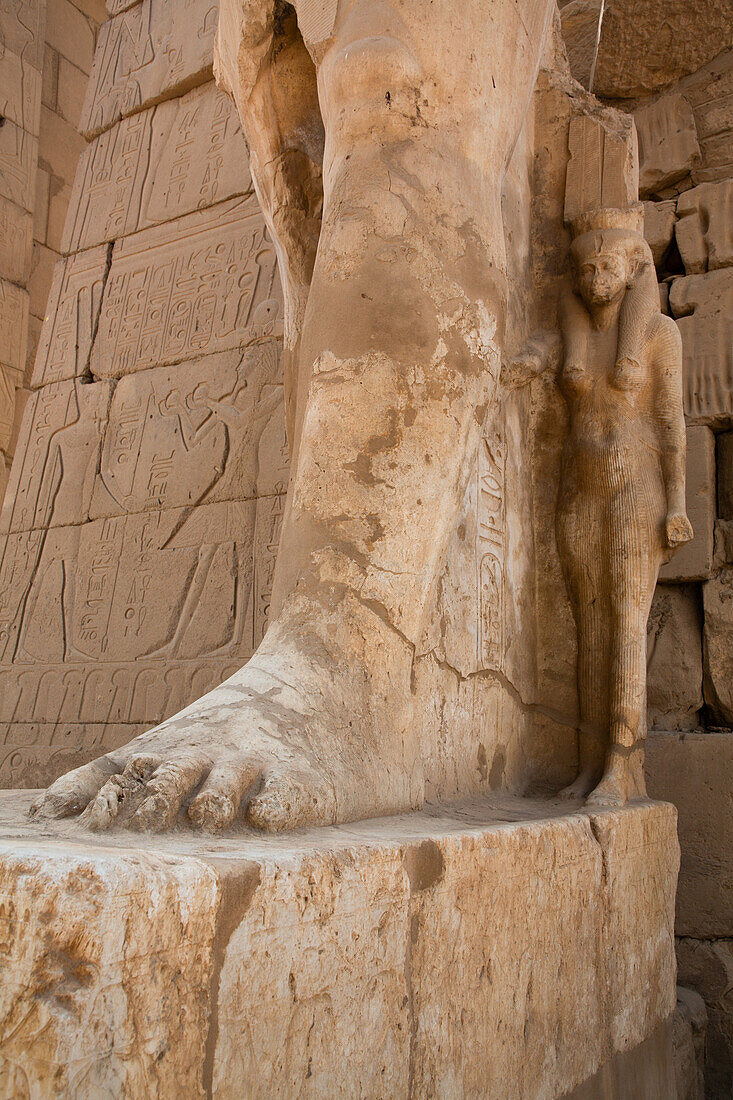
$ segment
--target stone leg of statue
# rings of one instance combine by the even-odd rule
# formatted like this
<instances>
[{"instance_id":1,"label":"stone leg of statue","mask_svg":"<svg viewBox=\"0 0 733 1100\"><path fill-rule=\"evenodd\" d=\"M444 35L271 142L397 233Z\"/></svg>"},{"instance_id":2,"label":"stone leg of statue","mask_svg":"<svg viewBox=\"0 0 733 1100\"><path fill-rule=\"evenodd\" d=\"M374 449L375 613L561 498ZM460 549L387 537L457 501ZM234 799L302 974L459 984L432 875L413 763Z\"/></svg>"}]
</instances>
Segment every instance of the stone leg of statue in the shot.
<instances>
[{"instance_id":1,"label":"stone leg of statue","mask_svg":"<svg viewBox=\"0 0 733 1100\"><path fill-rule=\"evenodd\" d=\"M456 5L342 0L333 36L319 58L318 85L325 129L322 228L298 343L294 459L268 634L250 662L221 686L132 743L58 780L39 801L38 813L81 814L90 827L103 828L116 820L142 829L165 830L184 816L204 829L226 828L243 814L251 824L271 831L402 811L421 805L424 794L419 756L410 731L413 652L456 519L483 422L491 412L499 368L505 308L500 183L531 93L551 4L518 0Z\"/></svg>"},{"instance_id":2,"label":"stone leg of statue","mask_svg":"<svg viewBox=\"0 0 733 1100\"><path fill-rule=\"evenodd\" d=\"M645 795L643 771L643 746L646 733L646 627L661 560L661 531L664 514L663 490L660 484L654 503L646 499L617 502L609 535L611 552L610 571L610 717L609 746L602 780L590 794L589 804L607 806L623 805L628 799ZM655 480L640 462L637 476L642 483Z\"/></svg>"},{"instance_id":3,"label":"stone leg of statue","mask_svg":"<svg viewBox=\"0 0 733 1100\"><path fill-rule=\"evenodd\" d=\"M601 780L608 747L609 677L607 658L610 641L610 602L607 564L605 560L605 503L584 489L562 495L557 522L557 537L564 577L576 623L578 642L578 775L574 781L560 792L560 797L569 799L586 798ZM568 465L574 466L578 457L571 451L567 457Z\"/></svg>"}]
</instances>

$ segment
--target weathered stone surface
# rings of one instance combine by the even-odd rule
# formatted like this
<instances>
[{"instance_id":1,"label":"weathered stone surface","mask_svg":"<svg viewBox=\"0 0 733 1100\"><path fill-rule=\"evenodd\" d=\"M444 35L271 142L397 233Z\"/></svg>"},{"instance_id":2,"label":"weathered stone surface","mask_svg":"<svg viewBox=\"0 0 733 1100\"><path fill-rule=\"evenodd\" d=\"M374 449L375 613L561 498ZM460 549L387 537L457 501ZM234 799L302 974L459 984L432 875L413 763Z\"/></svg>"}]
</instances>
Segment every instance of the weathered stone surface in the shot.
<instances>
[{"instance_id":1,"label":"weathered stone surface","mask_svg":"<svg viewBox=\"0 0 733 1100\"><path fill-rule=\"evenodd\" d=\"M646 0L642 8L633 0L606 0L594 90L597 94L615 98L625 98L647 94L666 87L710 61L730 42L733 35L733 17L727 0L679 0L672 6L665 0Z\"/></svg>"},{"instance_id":2,"label":"weathered stone surface","mask_svg":"<svg viewBox=\"0 0 733 1100\"><path fill-rule=\"evenodd\" d=\"M703 940L684 937L677 940L678 977L680 982L696 990L703 998L706 1004L708 1019L706 1038L706 1060L705 1075L706 1095L715 1100L730 1096L733 1089L733 939L721 939Z\"/></svg>"},{"instance_id":3,"label":"weathered stone surface","mask_svg":"<svg viewBox=\"0 0 733 1100\"><path fill-rule=\"evenodd\" d=\"M81 524L88 519L94 482L99 466L100 447L111 396L110 382L87 384L72 381L50 384L33 394L27 406L17 448L18 457L11 478L11 490L6 496L0 518L0 529L3 533Z\"/></svg>"},{"instance_id":4,"label":"weathered stone surface","mask_svg":"<svg viewBox=\"0 0 733 1100\"><path fill-rule=\"evenodd\" d=\"M561 6L562 34L567 49L568 59L573 76L587 89L589 84L599 26L601 11L601 0L573 0Z\"/></svg>"},{"instance_id":5,"label":"weathered stone surface","mask_svg":"<svg viewBox=\"0 0 733 1100\"><path fill-rule=\"evenodd\" d=\"M1 782L26 786L39 770L48 778L118 744L181 708L231 675L262 638L267 621L288 473L278 347L273 341L176 366L137 373L118 382L84 383L71 381L48 384L32 395L16 450L12 491L6 496L1 526L9 533L2 549L0 631L2 655L0 722L5 723L6 752L0 767ZM129 735L108 743L93 731L123 724Z\"/></svg>"},{"instance_id":6,"label":"weathered stone surface","mask_svg":"<svg viewBox=\"0 0 733 1100\"><path fill-rule=\"evenodd\" d=\"M668 730L695 729L703 703L702 688L702 611L697 590L692 587L661 584L656 589L647 627L647 688L648 722L652 728Z\"/></svg>"},{"instance_id":7,"label":"weathered stone surface","mask_svg":"<svg viewBox=\"0 0 733 1100\"><path fill-rule=\"evenodd\" d=\"M2 986L0 1049L6 1079L70 1090L82 1100L110 1087L128 1094L215 1096L330 1095L415 1097L450 1088L451 1095L499 1095L509 1079L516 1097L560 1096L593 1074L613 1054L640 1044L672 1012L675 1002L672 920L677 848L671 807L647 804L614 813L557 817L558 805L503 800L466 807L454 814L417 815L303 834L291 841L240 836L211 845L180 834L155 842L114 833L101 845L65 829L20 824L17 813L28 801L6 795L2 850L3 935L9 979ZM75 984L69 987L68 960L73 959Z\"/></svg>"},{"instance_id":8,"label":"weathered stone surface","mask_svg":"<svg viewBox=\"0 0 733 1100\"><path fill-rule=\"evenodd\" d=\"M89 247L189 213L251 190L246 148L237 115L229 98L211 82L187 94L126 118L94 140L82 154L76 176L63 238L63 250L69 252Z\"/></svg>"},{"instance_id":9,"label":"weathered stone surface","mask_svg":"<svg viewBox=\"0 0 733 1100\"><path fill-rule=\"evenodd\" d=\"M686 98L679 94L670 94L636 110L634 116L639 142L639 191L642 196L656 194L687 175L700 161L700 153L692 107Z\"/></svg>"},{"instance_id":10,"label":"weathered stone surface","mask_svg":"<svg viewBox=\"0 0 733 1100\"><path fill-rule=\"evenodd\" d=\"M15 394L16 389L15 380L15 372L0 364L0 450L9 454L14 422Z\"/></svg>"},{"instance_id":11,"label":"weathered stone surface","mask_svg":"<svg viewBox=\"0 0 733 1100\"><path fill-rule=\"evenodd\" d=\"M678 87L692 105L701 149L701 163L692 173L694 183L722 179L733 175L733 147L731 143L733 136L733 47L721 52L712 62L681 81Z\"/></svg>"},{"instance_id":12,"label":"weathered stone surface","mask_svg":"<svg viewBox=\"0 0 733 1100\"><path fill-rule=\"evenodd\" d=\"M712 573L714 554L714 527L716 507L715 437L709 428L700 425L687 428L686 471L686 491L687 513L693 527L694 539L682 548L660 570L660 580L677 582L706 579Z\"/></svg>"},{"instance_id":13,"label":"weathered stone surface","mask_svg":"<svg viewBox=\"0 0 733 1100\"><path fill-rule=\"evenodd\" d=\"M704 696L715 720L726 726L733 726L733 570L724 569L703 586L704 607Z\"/></svg>"},{"instance_id":14,"label":"weathered stone surface","mask_svg":"<svg viewBox=\"0 0 733 1100\"><path fill-rule=\"evenodd\" d=\"M41 71L6 46L0 54L0 114L5 120L9 120L30 134L37 135L39 126L39 114L41 99Z\"/></svg>"},{"instance_id":15,"label":"weathered stone surface","mask_svg":"<svg viewBox=\"0 0 733 1100\"><path fill-rule=\"evenodd\" d=\"M716 459L718 498L718 515L725 520L733 520L733 432L722 432L716 438Z\"/></svg>"},{"instance_id":16,"label":"weathered stone surface","mask_svg":"<svg viewBox=\"0 0 733 1100\"><path fill-rule=\"evenodd\" d=\"M733 416L733 342L730 331L730 317L733 313L733 269L723 269L702 275L697 275L673 280L670 292L670 308L678 323L683 338L685 414L688 422L727 428Z\"/></svg>"},{"instance_id":17,"label":"weathered stone surface","mask_svg":"<svg viewBox=\"0 0 733 1100\"><path fill-rule=\"evenodd\" d=\"M0 364L14 372L21 378L25 367L25 354L28 330L29 296L27 291L0 277Z\"/></svg>"},{"instance_id":18,"label":"weathered stone surface","mask_svg":"<svg viewBox=\"0 0 733 1100\"><path fill-rule=\"evenodd\" d=\"M6 50L21 58L29 65L40 71L43 66L44 40L43 27L43 19L45 12L45 4L40 0L5 0L0 11L0 38Z\"/></svg>"},{"instance_id":19,"label":"weathered stone surface","mask_svg":"<svg viewBox=\"0 0 733 1100\"><path fill-rule=\"evenodd\" d=\"M653 258L658 269L662 268L664 260L674 238L676 215L676 205L674 201L644 202L644 236L652 251Z\"/></svg>"},{"instance_id":20,"label":"weathered stone surface","mask_svg":"<svg viewBox=\"0 0 733 1100\"><path fill-rule=\"evenodd\" d=\"M32 782L50 783L61 773L79 764L80 760L101 752L119 748L149 727L149 723L101 723L69 721L59 716L59 703L65 712L80 701L75 679L67 674L65 682L61 676L49 683L47 678L42 695L45 700L39 710L55 708L52 721L4 722L0 724L1 747L0 752L0 783L3 788L25 788ZM103 684L98 681L100 687L112 685L110 698L114 697L115 682L110 680ZM197 668L180 669L181 675L197 673ZM8 699L18 702L18 693L14 690ZM29 677L23 681L27 693L29 686ZM186 699L185 692L179 698Z\"/></svg>"},{"instance_id":21,"label":"weathered stone surface","mask_svg":"<svg viewBox=\"0 0 733 1100\"><path fill-rule=\"evenodd\" d=\"M35 175L38 151L38 139L7 119L0 128L0 195L10 200L25 210L32 211L35 186Z\"/></svg>"},{"instance_id":22,"label":"weathered stone surface","mask_svg":"<svg viewBox=\"0 0 733 1100\"><path fill-rule=\"evenodd\" d=\"M98 377L119 377L139 370L239 347L243 342L281 333L281 296L274 249L271 244L255 197L234 200L122 239L115 244L91 360L91 372Z\"/></svg>"},{"instance_id":23,"label":"weathered stone surface","mask_svg":"<svg viewBox=\"0 0 733 1100\"><path fill-rule=\"evenodd\" d=\"M715 531L715 560L716 568L719 568L725 564L733 564L733 521L720 519L716 520Z\"/></svg>"},{"instance_id":24,"label":"weathered stone surface","mask_svg":"<svg viewBox=\"0 0 733 1100\"><path fill-rule=\"evenodd\" d=\"M615 112L596 116L586 115L577 116L570 121L568 140L570 158L567 169L564 218L567 223L572 223L578 216L603 207L625 209L638 198L638 166L632 121L626 117Z\"/></svg>"},{"instance_id":25,"label":"weathered stone surface","mask_svg":"<svg viewBox=\"0 0 733 1100\"><path fill-rule=\"evenodd\" d=\"M676 934L704 937L730 936L733 929L733 817L730 812L730 776L733 765L733 734L726 732L674 733L649 733L645 765L650 796L674 803L678 812L678 831L682 853L677 899Z\"/></svg>"},{"instance_id":26,"label":"weathered stone surface","mask_svg":"<svg viewBox=\"0 0 733 1100\"><path fill-rule=\"evenodd\" d=\"M243 502L131 515L71 526L13 533L5 541L2 565L4 588L2 605L3 697L1 721L18 726L62 721L73 724L63 745L67 763L82 763L94 750L82 723L154 723L178 710L231 675L261 639L267 619L284 497L274 496ZM33 778L33 751L13 762L14 774L2 776L24 786ZM240 523L225 523L227 515Z\"/></svg>"},{"instance_id":27,"label":"weathered stone surface","mask_svg":"<svg viewBox=\"0 0 733 1100\"><path fill-rule=\"evenodd\" d=\"M114 16L131 7L140 0L107 0L106 5L106 9L109 16Z\"/></svg>"},{"instance_id":28,"label":"weathered stone surface","mask_svg":"<svg viewBox=\"0 0 733 1100\"><path fill-rule=\"evenodd\" d=\"M677 986L677 1006L672 1020L675 1069L676 1100L705 1100L704 1082L705 1042L707 1024L707 1010L703 998L693 990Z\"/></svg>"},{"instance_id":29,"label":"weathered stone surface","mask_svg":"<svg viewBox=\"0 0 733 1100\"><path fill-rule=\"evenodd\" d=\"M715 183L704 183L681 195L677 201L678 222L675 231L678 246L688 275L733 265L733 179Z\"/></svg>"},{"instance_id":30,"label":"weathered stone surface","mask_svg":"<svg viewBox=\"0 0 733 1100\"><path fill-rule=\"evenodd\" d=\"M7 199L0 197L0 272L4 278L11 282L26 285L30 275L33 233L33 218L31 214Z\"/></svg>"},{"instance_id":31,"label":"weathered stone surface","mask_svg":"<svg viewBox=\"0 0 733 1100\"><path fill-rule=\"evenodd\" d=\"M121 380L116 387L102 443L99 476L95 482L91 518L173 508L187 509L184 526L194 524L194 509L216 503L253 500L261 491L259 443L274 418L278 419L277 447L266 454L262 474L273 481L269 492L285 493L287 486L287 468L283 469L284 426L282 388L278 342L270 341L244 351L225 352L188 363L136 373ZM222 510L222 535L244 521L230 510ZM216 522L207 530L212 542L218 542ZM200 519L199 536L213 520L210 514L207 521Z\"/></svg>"},{"instance_id":32,"label":"weathered stone surface","mask_svg":"<svg viewBox=\"0 0 733 1100\"><path fill-rule=\"evenodd\" d=\"M174 8L164 0L143 0L139 4L113 17L102 26L79 125L80 130L90 137L109 127L122 118L171 95L177 90L183 91L210 78L219 5L209 0L185 0Z\"/></svg>"},{"instance_id":33,"label":"weathered stone surface","mask_svg":"<svg viewBox=\"0 0 733 1100\"><path fill-rule=\"evenodd\" d=\"M669 299L669 283L666 281L659 284L660 304L661 311L665 316L670 316Z\"/></svg>"},{"instance_id":34,"label":"weathered stone surface","mask_svg":"<svg viewBox=\"0 0 733 1100\"><path fill-rule=\"evenodd\" d=\"M56 263L31 382L34 387L80 377L87 374L93 336L97 326L104 287L108 272L108 248L103 246L73 255Z\"/></svg>"},{"instance_id":35,"label":"weathered stone surface","mask_svg":"<svg viewBox=\"0 0 733 1100\"><path fill-rule=\"evenodd\" d=\"M677 1095L676 1060L674 1023L676 1012L640 1045L630 1050L617 1054L602 1066L592 1078L566 1095L562 1100L605 1100L609 1097L625 1097L635 1090L647 1100L664 1100Z\"/></svg>"}]
</instances>

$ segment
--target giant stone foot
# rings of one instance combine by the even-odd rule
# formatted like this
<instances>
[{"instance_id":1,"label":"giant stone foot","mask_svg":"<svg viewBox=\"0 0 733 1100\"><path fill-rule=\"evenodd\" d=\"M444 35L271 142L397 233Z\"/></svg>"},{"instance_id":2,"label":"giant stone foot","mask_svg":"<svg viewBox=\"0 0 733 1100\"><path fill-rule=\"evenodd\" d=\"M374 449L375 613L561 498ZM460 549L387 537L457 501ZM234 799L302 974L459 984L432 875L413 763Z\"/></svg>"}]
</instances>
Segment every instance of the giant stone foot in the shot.
<instances>
[{"instance_id":1,"label":"giant stone foot","mask_svg":"<svg viewBox=\"0 0 733 1100\"><path fill-rule=\"evenodd\" d=\"M392 649L391 673L378 657L365 662L363 652L349 663L343 650L331 652L321 645L316 658L305 653L306 647L285 643L275 630L249 664L188 708L120 748L59 778L36 802L31 812L42 817L80 816L81 823L97 831L114 825L158 832L186 823L207 831L219 831L244 820L254 827L274 832L309 825L333 823L408 809L421 804L422 789L406 735L408 707L401 706L401 679L409 680L409 663L401 662L393 640L371 632L383 651Z\"/></svg>"}]
</instances>

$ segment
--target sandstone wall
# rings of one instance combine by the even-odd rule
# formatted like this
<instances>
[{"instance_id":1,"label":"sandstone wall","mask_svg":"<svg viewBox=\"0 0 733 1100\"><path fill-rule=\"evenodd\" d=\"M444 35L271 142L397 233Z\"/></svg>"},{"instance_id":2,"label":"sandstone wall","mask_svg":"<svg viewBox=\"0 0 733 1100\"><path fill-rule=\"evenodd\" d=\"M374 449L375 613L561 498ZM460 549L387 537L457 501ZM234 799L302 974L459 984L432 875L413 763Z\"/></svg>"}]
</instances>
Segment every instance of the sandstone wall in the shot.
<instances>
[{"instance_id":1,"label":"sandstone wall","mask_svg":"<svg viewBox=\"0 0 733 1100\"><path fill-rule=\"evenodd\" d=\"M685 362L685 405L688 428L688 509L697 538L663 572L652 624L655 696L650 685L650 717L660 733L651 738L648 765L651 794L673 801L678 807L683 860L677 914L679 981L700 991L707 1001L709 1022L706 1085L708 1096L728 1096L733 1088L733 1004L729 987L733 952L733 872L730 795L733 772L733 520L729 487L733 476L733 190L733 51L728 51L655 98L634 106L642 154L642 184L650 233L657 232L658 272L668 293L669 309L682 331ZM687 735L668 731L695 729Z\"/></svg>"},{"instance_id":2,"label":"sandstone wall","mask_svg":"<svg viewBox=\"0 0 733 1100\"><path fill-rule=\"evenodd\" d=\"M63 230L49 209L41 262L60 254L50 270L50 293L0 525L3 543L0 570L0 703L4 745L0 774L7 785L43 783L69 765L128 739L218 683L249 654L263 631L287 478L279 354L280 296L274 255L250 184L245 146L229 101L213 86L211 65L217 8L199 1L172 6L146 2L116 6L102 29L79 122L90 144L67 143L69 210ZM54 126L63 126L62 58L58 56Z\"/></svg>"},{"instance_id":3,"label":"sandstone wall","mask_svg":"<svg viewBox=\"0 0 733 1100\"><path fill-rule=\"evenodd\" d=\"M0 277L3 281L4 348L0 386L0 496L4 490L29 392L29 381L56 261L61 253L61 237L78 157L85 143L78 126L99 27L107 17L103 0L11 0L0 14L0 35L4 44L0 65L0 109L4 131L0 161Z\"/></svg>"}]
</instances>

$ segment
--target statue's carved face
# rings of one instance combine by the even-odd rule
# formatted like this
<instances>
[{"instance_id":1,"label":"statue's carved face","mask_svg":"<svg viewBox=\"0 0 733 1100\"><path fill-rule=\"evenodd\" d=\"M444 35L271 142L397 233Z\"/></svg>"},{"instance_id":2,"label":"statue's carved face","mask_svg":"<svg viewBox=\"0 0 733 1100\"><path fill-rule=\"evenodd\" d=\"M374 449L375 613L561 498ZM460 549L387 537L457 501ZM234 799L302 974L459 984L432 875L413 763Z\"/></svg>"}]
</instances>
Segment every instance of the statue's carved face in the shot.
<instances>
[{"instance_id":1,"label":"statue's carved face","mask_svg":"<svg viewBox=\"0 0 733 1100\"><path fill-rule=\"evenodd\" d=\"M590 254L578 258L576 271L578 289L587 305L603 305L618 299L625 291L628 284L628 261L624 250Z\"/></svg>"}]
</instances>

